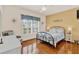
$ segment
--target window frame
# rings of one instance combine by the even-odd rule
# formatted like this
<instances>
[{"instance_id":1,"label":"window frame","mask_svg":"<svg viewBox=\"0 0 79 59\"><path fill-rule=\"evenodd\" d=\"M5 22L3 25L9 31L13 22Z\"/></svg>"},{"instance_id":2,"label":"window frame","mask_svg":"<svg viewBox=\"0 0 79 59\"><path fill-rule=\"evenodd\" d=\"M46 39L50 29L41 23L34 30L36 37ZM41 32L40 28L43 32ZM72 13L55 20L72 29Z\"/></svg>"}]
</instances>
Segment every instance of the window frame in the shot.
<instances>
[{"instance_id":1,"label":"window frame","mask_svg":"<svg viewBox=\"0 0 79 59\"><path fill-rule=\"evenodd\" d=\"M30 16L30 15L23 15L23 14L21 15L21 20L22 20L22 30L23 30L23 34L31 34L31 33L36 33L39 32L39 28L40 28L40 17ZM25 33L24 33L24 29L25 27L24 26L25 26L23 22L23 16L26 18L25 20L30 20L31 24L30 24L30 27L26 27L26 28L30 28L30 31L29 30L25 31ZM27 17L31 17L32 19L29 19L29 18L27 19ZM33 23L33 21L37 22L36 24L35 23ZM35 25L37 25L36 27ZM26 16L26 17L25 16ZM26 22L27 23L27 22ZM28 25L28 24L27 24ZM24 25L24 26L23 26ZM36 30L37 29L37 30ZM29 32L28 32L29 31Z\"/></svg>"}]
</instances>

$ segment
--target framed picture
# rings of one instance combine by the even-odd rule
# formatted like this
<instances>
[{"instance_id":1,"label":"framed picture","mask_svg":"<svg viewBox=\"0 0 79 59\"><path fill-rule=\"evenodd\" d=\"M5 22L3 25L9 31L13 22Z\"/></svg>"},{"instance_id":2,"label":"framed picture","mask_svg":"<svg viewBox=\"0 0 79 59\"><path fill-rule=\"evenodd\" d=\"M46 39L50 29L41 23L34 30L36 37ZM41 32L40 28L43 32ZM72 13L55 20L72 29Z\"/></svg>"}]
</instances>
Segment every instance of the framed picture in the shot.
<instances>
[{"instance_id":1,"label":"framed picture","mask_svg":"<svg viewBox=\"0 0 79 59\"><path fill-rule=\"evenodd\" d=\"M79 10L75 11L77 12L77 19L79 19Z\"/></svg>"}]
</instances>

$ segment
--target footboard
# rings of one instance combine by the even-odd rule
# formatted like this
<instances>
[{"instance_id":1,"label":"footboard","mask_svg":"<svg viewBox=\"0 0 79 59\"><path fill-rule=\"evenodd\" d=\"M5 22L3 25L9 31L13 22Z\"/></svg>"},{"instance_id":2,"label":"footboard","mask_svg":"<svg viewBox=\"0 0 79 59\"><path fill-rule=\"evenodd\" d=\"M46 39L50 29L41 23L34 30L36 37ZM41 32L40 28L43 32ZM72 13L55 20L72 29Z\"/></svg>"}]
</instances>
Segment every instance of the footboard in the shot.
<instances>
[{"instance_id":1,"label":"footboard","mask_svg":"<svg viewBox=\"0 0 79 59\"><path fill-rule=\"evenodd\" d=\"M49 33L45 32L39 32L38 34L37 32L36 38L43 41L50 43L52 45L54 45L54 40L53 36Z\"/></svg>"}]
</instances>

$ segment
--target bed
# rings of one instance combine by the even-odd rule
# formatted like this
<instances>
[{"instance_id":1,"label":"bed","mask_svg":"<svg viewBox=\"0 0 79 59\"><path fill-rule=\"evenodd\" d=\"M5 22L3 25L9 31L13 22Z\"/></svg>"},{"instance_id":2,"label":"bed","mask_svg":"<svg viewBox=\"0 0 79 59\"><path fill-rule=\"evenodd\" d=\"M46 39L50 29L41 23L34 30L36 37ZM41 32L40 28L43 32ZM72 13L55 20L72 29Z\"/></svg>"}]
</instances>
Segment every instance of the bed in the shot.
<instances>
[{"instance_id":1,"label":"bed","mask_svg":"<svg viewBox=\"0 0 79 59\"><path fill-rule=\"evenodd\" d=\"M38 39L42 41L46 42L54 46L55 47L56 47L58 42L60 42L60 41L65 39L65 32L64 28L59 26L54 26L56 27L52 27L48 32L38 32L36 36L36 39Z\"/></svg>"}]
</instances>

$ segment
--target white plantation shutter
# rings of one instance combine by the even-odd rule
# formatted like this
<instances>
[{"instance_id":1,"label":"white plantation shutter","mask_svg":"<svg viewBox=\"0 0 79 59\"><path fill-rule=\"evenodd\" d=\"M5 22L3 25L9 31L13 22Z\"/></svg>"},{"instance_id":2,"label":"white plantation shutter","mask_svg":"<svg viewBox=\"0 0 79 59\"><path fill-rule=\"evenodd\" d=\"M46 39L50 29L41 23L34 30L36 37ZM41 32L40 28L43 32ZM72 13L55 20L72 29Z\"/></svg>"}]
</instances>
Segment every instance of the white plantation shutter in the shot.
<instances>
[{"instance_id":1,"label":"white plantation shutter","mask_svg":"<svg viewBox=\"0 0 79 59\"><path fill-rule=\"evenodd\" d=\"M31 33L35 33L39 32L39 28L40 18L32 16L25 15L21 15L23 26L23 32L24 34Z\"/></svg>"}]
</instances>

